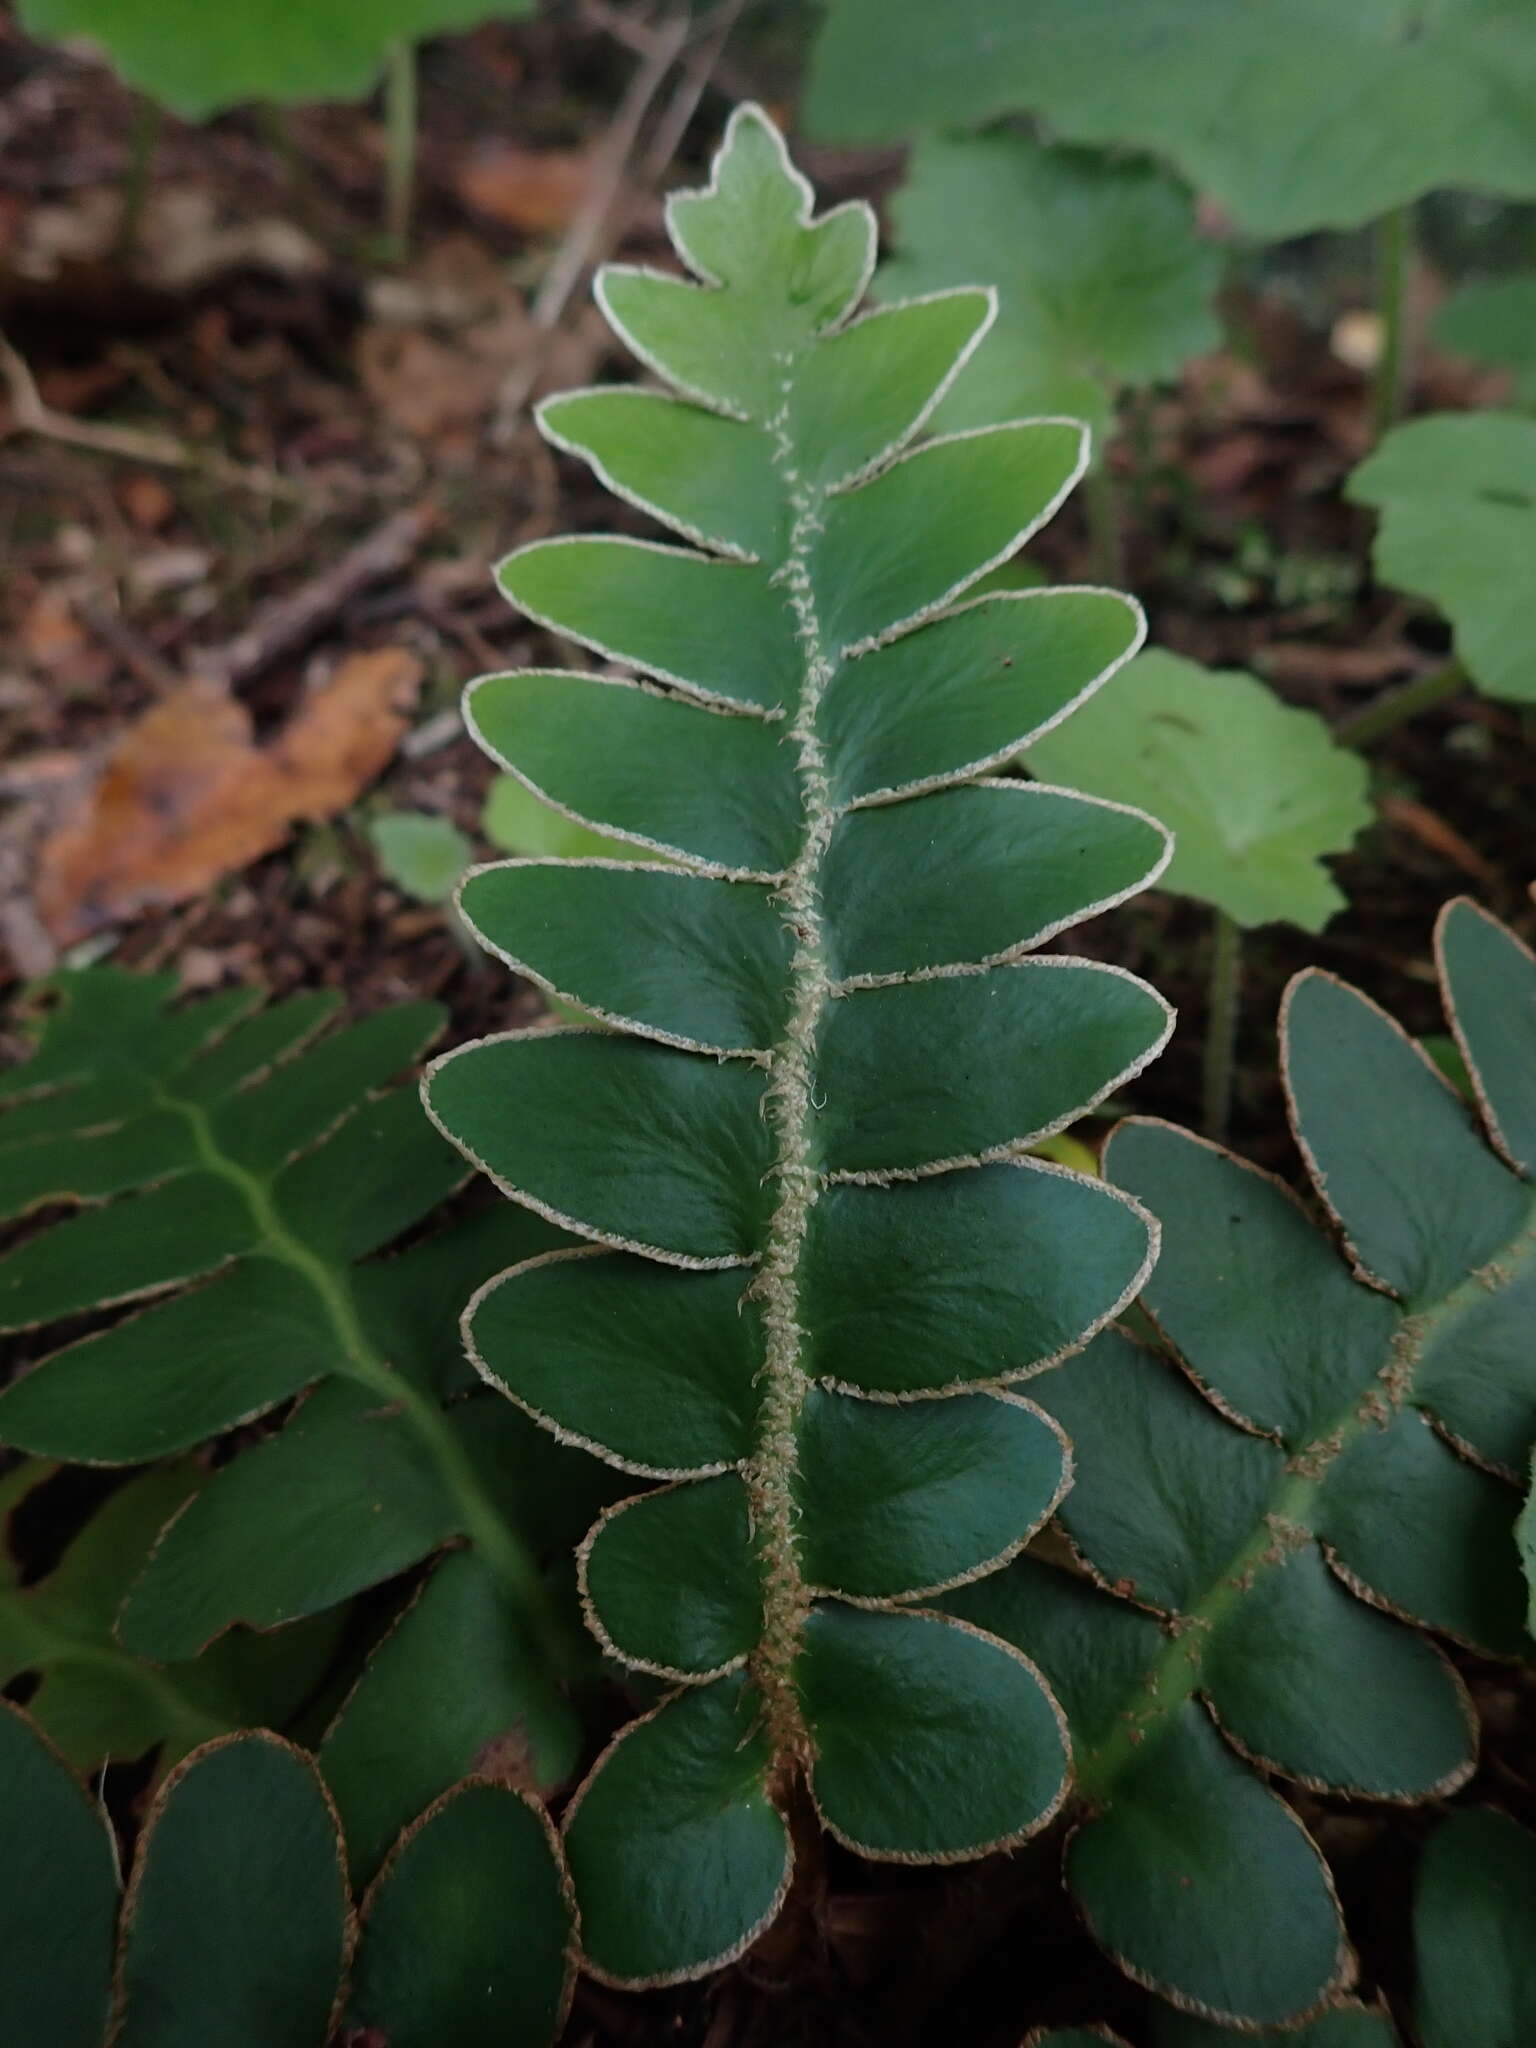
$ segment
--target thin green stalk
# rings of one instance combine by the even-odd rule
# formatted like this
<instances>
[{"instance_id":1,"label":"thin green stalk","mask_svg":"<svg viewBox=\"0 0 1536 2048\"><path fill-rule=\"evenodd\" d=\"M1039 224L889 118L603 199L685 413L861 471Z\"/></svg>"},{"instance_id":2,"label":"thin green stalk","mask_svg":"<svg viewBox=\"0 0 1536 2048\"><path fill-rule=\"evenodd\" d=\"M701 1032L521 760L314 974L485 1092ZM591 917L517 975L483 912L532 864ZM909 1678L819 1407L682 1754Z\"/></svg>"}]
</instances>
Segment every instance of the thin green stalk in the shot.
<instances>
[{"instance_id":1,"label":"thin green stalk","mask_svg":"<svg viewBox=\"0 0 1536 2048\"><path fill-rule=\"evenodd\" d=\"M1335 726L1334 736L1341 744L1359 748L1372 743L1421 712L1461 693L1468 686L1468 677L1460 661L1454 658L1394 691L1384 694Z\"/></svg>"},{"instance_id":2,"label":"thin green stalk","mask_svg":"<svg viewBox=\"0 0 1536 2048\"><path fill-rule=\"evenodd\" d=\"M417 130L417 75L415 46L403 37L391 44L387 57L384 84L384 103L386 127L386 185L385 230L392 257L403 262L409 252L414 196Z\"/></svg>"},{"instance_id":3,"label":"thin green stalk","mask_svg":"<svg viewBox=\"0 0 1536 2048\"><path fill-rule=\"evenodd\" d=\"M154 1702L166 1719L166 1733L189 1748L232 1732L232 1720L209 1712L183 1692L170 1670L140 1659L111 1641L95 1643L53 1626L39 1623L34 1613L27 1616L29 1668L44 1668L51 1674L69 1666L97 1675L103 1686L130 1689Z\"/></svg>"},{"instance_id":4,"label":"thin green stalk","mask_svg":"<svg viewBox=\"0 0 1536 2048\"><path fill-rule=\"evenodd\" d=\"M135 101L129 153L123 176L121 209L115 239L116 253L120 260L131 258L138 248L144 213L151 185L154 159L163 123L163 117L158 102L141 95Z\"/></svg>"},{"instance_id":5,"label":"thin green stalk","mask_svg":"<svg viewBox=\"0 0 1536 2048\"><path fill-rule=\"evenodd\" d=\"M1095 450L1084 478L1085 505L1096 575L1107 585L1118 587L1124 580L1124 559L1120 498L1105 450Z\"/></svg>"},{"instance_id":6,"label":"thin green stalk","mask_svg":"<svg viewBox=\"0 0 1536 2048\"><path fill-rule=\"evenodd\" d=\"M1377 227L1377 306L1381 327L1381 348L1375 371L1372 408L1373 436L1378 440L1394 425L1402 408L1406 379L1406 301L1412 238L1412 204L1404 204L1384 214Z\"/></svg>"},{"instance_id":7,"label":"thin green stalk","mask_svg":"<svg viewBox=\"0 0 1536 2048\"><path fill-rule=\"evenodd\" d=\"M1235 1068L1235 1054L1240 1005L1242 934L1240 926L1225 911L1215 911L1203 1064L1203 1125L1206 1135L1217 1142L1225 1138L1230 1120Z\"/></svg>"}]
</instances>

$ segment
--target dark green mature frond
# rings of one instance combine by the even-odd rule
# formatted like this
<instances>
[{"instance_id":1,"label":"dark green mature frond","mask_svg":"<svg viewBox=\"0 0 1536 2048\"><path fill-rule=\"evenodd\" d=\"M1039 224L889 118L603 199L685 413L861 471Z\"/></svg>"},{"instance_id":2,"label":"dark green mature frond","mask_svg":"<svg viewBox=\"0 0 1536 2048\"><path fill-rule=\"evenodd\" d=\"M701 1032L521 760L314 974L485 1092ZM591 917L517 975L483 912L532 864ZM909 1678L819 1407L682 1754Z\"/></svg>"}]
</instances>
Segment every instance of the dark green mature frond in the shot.
<instances>
[{"instance_id":1,"label":"dark green mature frond","mask_svg":"<svg viewBox=\"0 0 1536 2048\"><path fill-rule=\"evenodd\" d=\"M1338 980L1310 971L1291 984L1282 1013L1284 1068L1296 1135L1317 1193L1342 1235L1349 1264L1282 1185L1221 1150L1165 1125L1132 1120L1111 1138L1106 1168L1161 1219L1164 1250L1142 1298L1174 1356L1169 1362L1110 1332L1037 1397L1074 1440L1078 1481L1058 1517L1089 1577L1073 1577L1031 1558L946 1604L1029 1649L1058 1688L1074 1731L1085 1818L1067 1850L1067 1879L1097 1937L1132 1974L1197 2012L1259 2026L1293 2019L1348 1983L1353 1966L1327 1871L1299 1823L1249 1765L1315 1789L1395 1802L1428 1801L1464 1783L1475 1766L1477 1730L1461 1680L1421 1629L1498 1658L1527 1655L1514 1546L1515 1474L1536 1431L1536 1197L1527 1148L1536 1071L1536 962L1512 934L1468 902L1445 910L1437 934L1446 1007L1473 1076L1483 1126L1391 1018Z\"/></svg>"},{"instance_id":2,"label":"dark green mature frond","mask_svg":"<svg viewBox=\"0 0 1536 2048\"><path fill-rule=\"evenodd\" d=\"M820 217L763 115L737 112L706 190L673 197L668 224L690 278L613 265L597 295L622 340L675 391L606 387L546 401L543 431L691 546L590 535L535 542L502 564L502 588L527 614L626 673L520 672L472 685L467 718L480 742L539 798L636 851L635 861L522 859L471 873L460 906L491 952L613 1029L516 1031L450 1052L430 1069L425 1097L438 1124L515 1199L590 1241L500 1275L474 1298L466 1326L480 1372L552 1433L661 1488L625 1499L594 1525L579 1554L589 1624L616 1657L679 1688L616 1738L565 1819L590 1968L616 1983L661 1983L699 1974L741 1951L779 1908L791 1867L783 1806L802 1779L831 1832L872 1857L950 1861L1023 1839L1057 1810L1068 1770L1059 1712L1032 1665L1008 1644L911 1604L994 1569L1022 1547L1068 1481L1060 1429L1010 1387L1082 1345L1135 1290L1154 1248L1146 1214L1120 1194L1026 1154L1152 1059L1170 1028L1166 1004L1129 975L1037 948L1161 870L1167 835L1139 812L987 774L1082 701L1140 642L1137 608L1105 590L965 593L1048 519L1083 469L1086 433L1071 420L1025 420L923 441L924 423L994 315L991 293L966 287L852 317L874 260L874 216L859 204Z\"/></svg>"},{"instance_id":3,"label":"dark green mature frond","mask_svg":"<svg viewBox=\"0 0 1536 2048\"><path fill-rule=\"evenodd\" d=\"M148 1814L121 1902L117 1850L103 1814L22 1712L0 1701L0 2000L10 2040L46 2048L199 2048L218 2041L258 2048L320 2048L341 2026L377 2029L397 2048L544 2048L561 2031L574 1975L573 1912L557 1839L541 1807L510 1785L479 1778L455 1784L404 1830L357 1914L348 1886L339 1820L312 1759L269 1732L233 1735L197 1748L167 1779Z\"/></svg>"},{"instance_id":4,"label":"dark green mature frond","mask_svg":"<svg viewBox=\"0 0 1536 2048\"><path fill-rule=\"evenodd\" d=\"M1413 1916L1415 1958L1414 2041L1423 2048L1521 2048L1536 2035L1536 1837L1504 1814L1485 1808L1461 1808L1440 1822L1430 1836L1419 1859ZM1400 2048L1404 2040L1384 2003L1348 1999L1332 2005L1299 2029L1237 2033L1199 2018L1160 2007L1153 2015L1152 2048L1237 2048L1240 2041L1267 2043L1272 2048Z\"/></svg>"},{"instance_id":5,"label":"dark green mature frond","mask_svg":"<svg viewBox=\"0 0 1536 2048\"><path fill-rule=\"evenodd\" d=\"M479 1658L505 1675L486 1707L515 1694L528 1720L531 1777L549 1783L570 1770L577 1732L552 1675L576 1622L552 1617L543 1564L568 1550L614 1487L601 1466L549 1441L510 1405L483 1391L462 1358L456 1323L466 1292L512 1262L564 1242L542 1220L501 1205L383 1255L467 1177L462 1157L431 1128L413 1084L391 1085L419 1056L441 1023L436 1005L411 1004L335 1029L335 998L308 994L263 1008L259 991L243 989L177 1004L173 979L99 967L61 976L33 1057L0 1083L0 1195L8 1215L68 1204L0 1258L0 1313L13 1329L121 1304L122 1316L57 1350L0 1392L0 1440L53 1458L122 1465L180 1452L303 1395L285 1425L204 1474L173 1464L134 1478L102 1508L52 1580L0 1601L0 1668L43 1674L36 1712L76 1763L163 1747L162 1764L232 1724L285 1717L313 1683L341 1602L467 1536L474 1547L451 1575L480 1587ZM364 1876L408 1818L470 1767L494 1730L421 1701L411 1716L388 1721L384 1774L348 1765L357 1735L336 1736L337 1791Z\"/></svg>"}]
</instances>

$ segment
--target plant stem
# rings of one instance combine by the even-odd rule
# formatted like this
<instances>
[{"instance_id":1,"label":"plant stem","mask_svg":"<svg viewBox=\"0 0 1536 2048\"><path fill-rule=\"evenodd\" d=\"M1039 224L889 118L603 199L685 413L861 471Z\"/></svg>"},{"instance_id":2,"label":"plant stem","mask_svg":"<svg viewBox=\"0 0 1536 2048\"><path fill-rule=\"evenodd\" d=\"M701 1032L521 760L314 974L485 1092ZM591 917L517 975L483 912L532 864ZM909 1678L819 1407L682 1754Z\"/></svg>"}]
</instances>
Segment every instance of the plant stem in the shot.
<instances>
[{"instance_id":1,"label":"plant stem","mask_svg":"<svg viewBox=\"0 0 1536 2048\"><path fill-rule=\"evenodd\" d=\"M1403 204L1386 213L1377 225L1377 306L1381 329L1381 350L1376 364L1372 405L1373 437L1378 440L1392 427L1400 413L1406 380L1406 297L1410 262L1412 218L1411 204Z\"/></svg>"},{"instance_id":2,"label":"plant stem","mask_svg":"<svg viewBox=\"0 0 1536 2048\"><path fill-rule=\"evenodd\" d=\"M186 1120L203 1166L236 1188L248 1206L260 1236L260 1250L302 1276L323 1303L338 1346L337 1370L376 1391L382 1401L398 1409L421 1443L458 1510L463 1532L524 1615L556 1669L570 1671L574 1656L574 1633L562 1628L534 1558L488 1494L483 1480L436 1398L394 1368L372 1342L363 1326L346 1272L335 1267L290 1230L266 1181L223 1153L205 1108L162 1091L161 1100Z\"/></svg>"},{"instance_id":3,"label":"plant stem","mask_svg":"<svg viewBox=\"0 0 1536 2048\"><path fill-rule=\"evenodd\" d=\"M1230 1119L1234 1077L1236 1037L1239 1017L1242 953L1242 929L1225 911L1217 909L1214 917L1204 1053L1203 1126L1206 1136L1218 1142L1225 1137Z\"/></svg>"},{"instance_id":4,"label":"plant stem","mask_svg":"<svg viewBox=\"0 0 1536 2048\"><path fill-rule=\"evenodd\" d=\"M384 90L386 133L386 191L385 228L391 254L396 261L404 261L409 251L415 180L417 123L417 79L415 46L403 37L392 43L387 54Z\"/></svg>"},{"instance_id":5,"label":"plant stem","mask_svg":"<svg viewBox=\"0 0 1536 2048\"><path fill-rule=\"evenodd\" d=\"M821 872L837 817L817 715L836 664L826 645L808 563L823 518L825 495L801 476L790 422L796 358L788 351L779 357L781 401L767 422L774 470L793 521L779 574L796 621L803 662L798 708L785 736L795 749L802 819L802 844L781 885L782 915L791 939L789 1015L783 1039L773 1050L763 1109L774 1141L777 1192L754 1285L762 1305L764 1360L758 1379L763 1389L751 1456L742 1469L763 1568L763 1631L749 1668L762 1696L779 1785L784 1790L812 1751L794 1675L812 1599L801 1569L796 1524L797 1424L810 1386L800 1314L801 1265L821 1177L815 1150L815 1044L832 988L821 909Z\"/></svg>"},{"instance_id":6,"label":"plant stem","mask_svg":"<svg viewBox=\"0 0 1536 2048\"><path fill-rule=\"evenodd\" d=\"M120 260L130 259L137 250L145 207L151 185L154 158L162 127L162 115L158 103L146 96L136 96L128 157L123 176L121 209L115 239L115 251Z\"/></svg>"},{"instance_id":7,"label":"plant stem","mask_svg":"<svg viewBox=\"0 0 1536 2048\"><path fill-rule=\"evenodd\" d=\"M1121 529L1119 496L1105 449L1095 450L1084 478L1085 507L1096 574L1106 584L1117 587L1124 581L1124 553Z\"/></svg>"},{"instance_id":8,"label":"plant stem","mask_svg":"<svg viewBox=\"0 0 1536 2048\"><path fill-rule=\"evenodd\" d=\"M1334 738L1341 744L1357 747L1368 745L1420 713L1464 691L1469 681L1461 661L1454 658L1395 690L1382 695L1341 722L1334 729Z\"/></svg>"}]
</instances>

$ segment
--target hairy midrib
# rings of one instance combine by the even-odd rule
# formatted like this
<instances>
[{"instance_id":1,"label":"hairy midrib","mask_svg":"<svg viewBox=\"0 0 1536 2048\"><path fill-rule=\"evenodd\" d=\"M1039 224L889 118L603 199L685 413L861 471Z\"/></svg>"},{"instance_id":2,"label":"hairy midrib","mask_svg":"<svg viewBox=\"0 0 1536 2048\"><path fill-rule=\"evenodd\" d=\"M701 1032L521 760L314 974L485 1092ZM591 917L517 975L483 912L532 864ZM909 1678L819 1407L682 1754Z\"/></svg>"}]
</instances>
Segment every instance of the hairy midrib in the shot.
<instances>
[{"instance_id":1,"label":"hairy midrib","mask_svg":"<svg viewBox=\"0 0 1536 2048\"><path fill-rule=\"evenodd\" d=\"M787 592L802 653L800 696L786 739L795 745L804 824L801 846L777 894L790 939L789 1014L783 1037L771 1052L763 1110L774 1140L773 1175L778 1191L753 1287L761 1306L764 1352L753 1447L743 1472L763 1576L762 1634L748 1664L765 1704L767 1730L780 1773L809 1760L810 1743L793 1676L811 1602L796 1542L794 1483L798 1460L797 1425L809 1384L803 1363L804 1332L799 1321L799 1271L810 1215L820 1190L821 1171L813 1143L815 1038L831 986L824 943L819 876L837 814L817 727L819 703L836 666L825 647L808 564L811 547L822 524L823 492L799 478L788 422L798 358L792 349L781 354L780 403L765 425L792 519L785 557L775 576Z\"/></svg>"},{"instance_id":2,"label":"hairy midrib","mask_svg":"<svg viewBox=\"0 0 1536 2048\"><path fill-rule=\"evenodd\" d=\"M1491 1284L1503 1291L1536 1259L1536 1207L1536 1202L1522 1231L1488 1261L1435 1302L1420 1310L1405 1309L1392 1335L1388 1359L1365 1388L1305 1448L1288 1458L1255 1533L1216 1577L1205 1597L1177 1619L1177 1631L1116 1717L1115 1731L1099 1746L1079 1751L1078 1787L1090 1804L1107 1800L1154 1730L1200 1688L1206 1644L1233 1607L1251 1591L1258 1573L1274 1567L1304 1541L1314 1540L1313 1511L1327 1475L1347 1449L1368 1431L1392 1425L1413 1394L1416 1371L1430 1336L1487 1297Z\"/></svg>"}]
</instances>

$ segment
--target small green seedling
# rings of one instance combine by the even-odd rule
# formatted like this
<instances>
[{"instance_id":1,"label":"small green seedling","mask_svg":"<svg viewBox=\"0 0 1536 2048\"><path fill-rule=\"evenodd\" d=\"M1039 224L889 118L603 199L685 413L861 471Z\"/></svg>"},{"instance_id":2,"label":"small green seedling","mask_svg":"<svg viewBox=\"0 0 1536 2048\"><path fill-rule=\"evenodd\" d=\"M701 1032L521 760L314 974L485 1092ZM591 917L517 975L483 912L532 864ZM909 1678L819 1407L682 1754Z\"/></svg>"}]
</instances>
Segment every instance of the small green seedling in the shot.
<instances>
[{"instance_id":1,"label":"small green seedling","mask_svg":"<svg viewBox=\"0 0 1536 2048\"><path fill-rule=\"evenodd\" d=\"M381 869L389 880L413 898L428 904L448 903L474 852L468 839L448 818L425 812L390 811L369 820L368 835Z\"/></svg>"},{"instance_id":2,"label":"small green seedling","mask_svg":"<svg viewBox=\"0 0 1536 2048\"><path fill-rule=\"evenodd\" d=\"M607 387L546 402L543 429L691 546L592 535L532 543L501 566L501 586L528 615L613 665L602 675L538 670L480 680L467 700L475 736L539 798L633 851L628 859L523 858L470 876L461 909L494 953L614 1028L515 1030L439 1058L425 1087L432 1116L516 1200L587 1240L583 1251L524 1262L478 1292L465 1325L481 1375L547 1429L630 1474L630 1496L592 1526L578 1557L588 1625L615 1658L669 1687L657 1707L619 1732L564 1817L587 1968L617 1985L698 1977L742 1952L779 1911L793 1874L790 1820L810 1815L866 1856L950 1862L1026 1839L1060 1808L1069 1772L1060 1712L1031 1661L1010 1644L932 1609L940 1591L997 1569L1047 1516L1068 1478L1063 1435L1014 1387L1089 1339L1142 1280L1154 1247L1144 1211L1098 1181L1025 1156L1152 1059L1170 1028L1166 1005L1132 977L1034 947L1155 875L1168 840L1142 813L990 776L1135 649L1140 615L1109 591L967 592L1050 516L1084 468L1084 429L1040 420L914 442L995 312L990 292L958 288L854 317L875 256L874 216L856 204L821 216L762 113L736 113L706 190L673 196L668 226L691 278L615 265L599 277L598 300L640 361L679 392Z\"/></svg>"}]
</instances>

